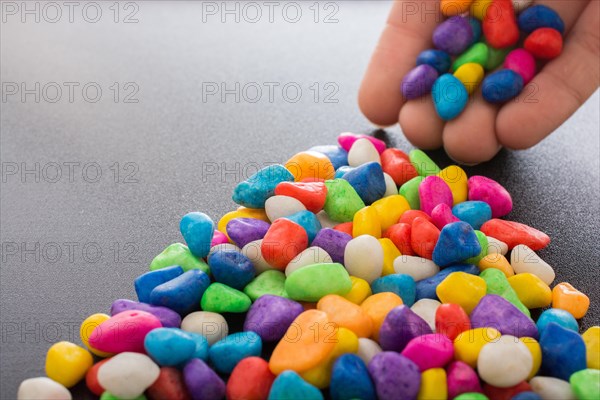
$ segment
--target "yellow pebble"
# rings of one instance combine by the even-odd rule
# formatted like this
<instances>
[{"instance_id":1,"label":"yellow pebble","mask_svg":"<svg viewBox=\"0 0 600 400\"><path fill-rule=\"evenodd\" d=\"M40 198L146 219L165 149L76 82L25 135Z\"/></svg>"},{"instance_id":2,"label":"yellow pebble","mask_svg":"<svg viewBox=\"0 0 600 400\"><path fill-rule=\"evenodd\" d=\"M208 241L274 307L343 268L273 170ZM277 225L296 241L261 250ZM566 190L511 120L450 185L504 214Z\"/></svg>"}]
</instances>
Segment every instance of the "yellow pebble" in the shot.
<instances>
[{"instance_id":1,"label":"yellow pebble","mask_svg":"<svg viewBox=\"0 0 600 400\"><path fill-rule=\"evenodd\" d=\"M47 376L51 379L59 383L68 388L75 386L80 380L84 378L88 370L93 364L93 359L91 354L85 349L72 343L65 341L61 341L51 346L48 351L46 357L46 362L45 367Z\"/></svg>"},{"instance_id":2,"label":"yellow pebble","mask_svg":"<svg viewBox=\"0 0 600 400\"><path fill-rule=\"evenodd\" d=\"M475 307L486 294L487 286L485 281L478 276L462 272L453 272L446 277L436 288L436 294L442 303L452 303L460 305L469 315Z\"/></svg>"},{"instance_id":3,"label":"yellow pebble","mask_svg":"<svg viewBox=\"0 0 600 400\"><path fill-rule=\"evenodd\" d=\"M80 327L80 337L82 342L89 351L98 356L103 358L108 357L112 355L111 353L103 352L95 349L89 346L89 338L95 328L105 321L111 317L109 315L101 313L90 315L90 316L83 321Z\"/></svg>"},{"instance_id":4,"label":"yellow pebble","mask_svg":"<svg viewBox=\"0 0 600 400\"><path fill-rule=\"evenodd\" d=\"M378 200L371 205L376 211L379 217L382 231L397 223L402 214L406 211L410 210L410 206L404 196L400 195L392 195Z\"/></svg>"},{"instance_id":5,"label":"yellow pebble","mask_svg":"<svg viewBox=\"0 0 600 400\"><path fill-rule=\"evenodd\" d=\"M454 341L455 359L459 361L462 361L474 368L477 368L477 361L479 353L485 344L496 341L501 335L499 331L493 328L485 327L487 328L477 328L465 331L464 331L457 336Z\"/></svg>"},{"instance_id":6,"label":"yellow pebble","mask_svg":"<svg viewBox=\"0 0 600 400\"><path fill-rule=\"evenodd\" d=\"M479 261L478 266L481 271L491 268L497 269L503 272L506 277L509 278L514 275L514 271L512 267L506 258L501 254L496 253L492 253L485 256Z\"/></svg>"},{"instance_id":7,"label":"yellow pebble","mask_svg":"<svg viewBox=\"0 0 600 400\"><path fill-rule=\"evenodd\" d=\"M417 399L420 400L446 400L448 396L446 371L442 368L432 368L422 372L421 377L421 384Z\"/></svg>"},{"instance_id":8,"label":"yellow pebble","mask_svg":"<svg viewBox=\"0 0 600 400\"><path fill-rule=\"evenodd\" d=\"M341 296L352 302L359 305L368 297L372 295L372 292L369 284L366 280L353 276L349 276L352 284L350 291L346 294Z\"/></svg>"},{"instance_id":9,"label":"yellow pebble","mask_svg":"<svg viewBox=\"0 0 600 400\"><path fill-rule=\"evenodd\" d=\"M591 327L583 333L582 337L585 343L587 356L587 367L591 369L600 369L600 325Z\"/></svg>"},{"instance_id":10,"label":"yellow pebble","mask_svg":"<svg viewBox=\"0 0 600 400\"><path fill-rule=\"evenodd\" d=\"M355 238L361 235L370 235L376 238L380 238L381 236L382 227L380 222L379 217L375 209L371 206L367 206L356 212L353 219L353 237Z\"/></svg>"},{"instance_id":11,"label":"yellow pebble","mask_svg":"<svg viewBox=\"0 0 600 400\"><path fill-rule=\"evenodd\" d=\"M394 260L402 254L400 252L391 240L387 238L380 238L379 241L382 247L384 256L384 261L382 275L384 276L396 273L395 272L393 264Z\"/></svg>"},{"instance_id":12,"label":"yellow pebble","mask_svg":"<svg viewBox=\"0 0 600 400\"><path fill-rule=\"evenodd\" d=\"M336 343L332 351L322 363L300 374L302 378L309 383L321 389L325 388L329 385L331 378L331 374L334 362L342 355L348 353L357 353L359 342L356 334L350 330L342 327L340 327L337 332Z\"/></svg>"},{"instance_id":13,"label":"yellow pebble","mask_svg":"<svg viewBox=\"0 0 600 400\"><path fill-rule=\"evenodd\" d=\"M463 202L467 200L468 190L468 178L466 172L460 167L455 165L451 165L439 172L438 176L443 179L450 188L452 193L454 205Z\"/></svg>"},{"instance_id":14,"label":"yellow pebble","mask_svg":"<svg viewBox=\"0 0 600 400\"><path fill-rule=\"evenodd\" d=\"M466 63L458 68L454 73L454 77L455 77L463 83L469 94L472 94L482 81L485 73L483 68L480 64L476 63Z\"/></svg>"},{"instance_id":15,"label":"yellow pebble","mask_svg":"<svg viewBox=\"0 0 600 400\"><path fill-rule=\"evenodd\" d=\"M264 209L255 209L243 207L239 207L237 210L226 213L219 221L217 225L217 229L221 232L228 236L226 230L227 223L231 220L237 218L252 218L262 220L266 222L271 222L268 218Z\"/></svg>"},{"instance_id":16,"label":"yellow pebble","mask_svg":"<svg viewBox=\"0 0 600 400\"><path fill-rule=\"evenodd\" d=\"M533 362L531 371L529 375L526 380L528 381L536 375L540 368L542 360L542 353L541 348L538 342L534 338L528 337L522 337L518 339L528 348L528 349L532 356Z\"/></svg>"},{"instance_id":17,"label":"yellow pebble","mask_svg":"<svg viewBox=\"0 0 600 400\"><path fill-rule=\"evenodd\" d=\"M494 0L475 0L471 5L470 12L471 16L478 19L478 20L482 21L486 13L488 8Z\"/></svg>"},{"instance_id":18,"label":"yellow pebble","mask_svg":"<svg viewBox=\"0 0 600 400\"><path fill-rule=\"evenodd\" d=\"M550 305L552 301L552 293L550 287L538 277L530 273L520 273L508 278L509 283L516 293L520 301L529 309L546 307Z\"/></svg>"}]
</instances>

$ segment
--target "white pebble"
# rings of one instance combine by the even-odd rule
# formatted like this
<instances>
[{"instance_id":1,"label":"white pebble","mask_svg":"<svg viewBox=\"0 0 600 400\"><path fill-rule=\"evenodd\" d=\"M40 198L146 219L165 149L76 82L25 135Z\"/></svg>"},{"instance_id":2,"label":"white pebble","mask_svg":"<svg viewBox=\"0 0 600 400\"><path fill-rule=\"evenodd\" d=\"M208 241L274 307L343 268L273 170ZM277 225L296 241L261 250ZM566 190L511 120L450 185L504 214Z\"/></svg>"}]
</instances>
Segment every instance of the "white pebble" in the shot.
<instances>
[{"instance_id":1,"label":"white pebble","mask_svg":"<svg viewBox=\"0 0 600 400\"><path fill-rule=\"evenodd\" d=\"M439 272L440 268L432 261L421 257L413 256L401 255L394 260L393 264L395 273L410 275L416 281L422 280L433 276Z\"/></svg>"},{"instance_id":2,"label":"white pebble","mask_svg":"<svg viewBox=\"0 0 600 400\"><path fill-rule=\"evenodd\" d=\"M533 359L531 354L526 345L517 338L510 335L503 335L497 341L489 343L483 346L479 354L477 362L477 369L481 379L493 386L504 388L513 386L523 381L528 377L533 365Z\"/></svg>"},{"instance_id":3,"label":"white pebble","mask_svg":"<svg viewBox=\"0 0 600 400\"><path fill-rule=\"evenodd\" d=\"M495 238L488 236L487 235L488 243L488 249L487 254L497 254L506 255L508 251L508 245L505 243Z\"/></svg>"},{"instance_id":4,"label":"white pebble","mask_svg":"<svg viewBox=\"0 0 600 400\"><path fill-rule=\"evenodd\" d=\"M319 247L314 246L306 249L300 253L290 261L286 267L285 272L286 276L289 276L293 272L303 267L314 264L321 263L333 263L332 259L328 253L323 249Z\"/></svg>"},{"instance_id":5,"label":"white pebble","mask_svg":"<svg viewBox=\"0 0 600 400\"><path fill-rule=\"evenodd\" d=\"M368 235L361 235L347 242L344 254L345 266L350 275L366 280L369 284L381 276L383 268L383 263L384 257L383 250L380 243L375 237Z\"/></svg>"},{"instance_id":6,"label":"white pebble","mask_svg":"<svg viewBox=\"0 0 600 400\"><path fill-rule=\"evenodd\" d=\"M530 273L538 277L547 284L549 285L555 280L555 273L552 267L540 258L532 249L525 245L521 244L514 247L511 252L511 265L516 273Z\"/></svg>"},{"instance_id":7,"label":"white pebble","mask_svg":"<svg viewBox=\"0 0 600 400\"><path fill-rule=\"evenodd\" d=\"M327 214L324 210L323 210L316 214L316 216L320 223L322 228L332 228L339 224L339 222L333 221Z\"/></svg>"},{"instance_id":8,"label":"white pebble","mask_svg":"<svg viewBox=\"0 0 600 400\"><path fill-rule=\"evenodd\" d=\"M204 311L199 311L197 312L193 312L189 314L182 320L181 329L188 332L193 332L205 336L210 346L228 335L228 325L223 316L217 313Z\"/></svg>"},{"instance_id":9,"label":"white pebble","mask_svg":"<svg viewBox=\"0 0 600 400\"><path fill-rule=\"evenodd\" d=\"M370 162L376 162L381 163L379 154L377 150L373 144L367 139L363 138L356 140L350 149L348 155L348 160L349 166L353 167L357 167L363 164Z\"/></svg>"},{"instance_id":10,"label":"white pebble","mask_svg":"<svg viewBox=\"0 0 600 400\"><path fill-rule=\"evenodd\" d=\"M73 400L69 390L59 383L47 377L28 378L20 383L17 394L17 400Z\"/></svg>"},{"instance_id":11,"label":"white pebble","mask_svg":"<svg viewBox=\"0 0 600 400\"><path fill-rule=\"evenodd\" d=\"M289 196L277 195L268 198L265 203L265 211L270 221L272 222L279 218L285 217L293 214L298 212L306 210L306 207L297 199Z\"/></svg>"},{"instance_id":12,"label":"white pebble","mask_svg":"<svg viewBox=\"0 0 600 400\"><path fill-rule=\"evenodd\" d=\"M512 0L513 6L516 13L518 13L522 12L525 8L529 7L533 1L534 0Z\"/></svg>"},{"instance_id":13,"label":"white pebble","mask_svg":"<svg viewBox=\"0 0 600 400\"><path fill-rule=\"evenodd\" d=\"M124 399L134 399L143 394L143 392L157 380L160 373L159 367L147 356L143 354L130 352L125 352L116 355L110 359L99 368L97 378L99 383L104 389L117 397Z\"/></svg>"},{"instance_id":14,"label":"white pebble","mask_svg":"<svg viewBox=\"0 0 600 400\"><path fill-rule=\"evenodd\" d=\"M575 400L575 396L572 390L569 382L556 378L552 377L536 376L529 381L532 388L532 391L539 395L544 400Z\"/></svg>"},{"instance_id":15,"label":"white pebble","mask_svg":"<svg viewBox=\"0 0 600 400\"><path fill-rule=\"evenodd\" d=\"M392 177L388 174L384 172L384 177L386 186L386 190L384 196L382 197L386 197L394 195L398 195L398 189Z\"/></svg>"},{"instance_id":16,"label":"white pebble","mask_svg":"<svg viewBox=\"0 0 600 400\"><path fill-rule=\"evenodd\" d=\"M356 354L361 358L366 365L368 365L372 358L376 355L382 352L382 350L378 343L368 338L359 338L358 340L359 342L358 349Z\"/></svg>"},{"instance_id":17,"label":"white pebble","mask_svg":"<svg viewBox=\"0 0 600 400\"><path fill-rule=\"evenodd\" d=\"M438 307L442 304L439 301L431 299L421 299L413 304L411 310L422 318L429 326L434 333L435 331L435 318Z\"/></svg>"},{"instance_id":18,"label":"white pebble","mask_svg":"<svg viewBox=\"0 0 600 400\"><path fill-rule=\"evenodd\" d=\"M243 247L241 251L246 257L250 259L254 267L256 275L258 275L265 271L273 269L273 268L264 258L261 250L261 246L263 239L259 239L248 243Z\"/></svg>"},{"instance_id":19,"label":"white pebble","mask_svg":"<svg viewBox=\"0 0 600 400\"><path fill-rule=\"evenodd\" d=\"M241 250L239 247L234 244L230 243L222 243L211 247L211 248L207 257L207 262L213 254L217 251L223 250L224 251L235 251L240 252Z\"/></svg>"}]
</instances>

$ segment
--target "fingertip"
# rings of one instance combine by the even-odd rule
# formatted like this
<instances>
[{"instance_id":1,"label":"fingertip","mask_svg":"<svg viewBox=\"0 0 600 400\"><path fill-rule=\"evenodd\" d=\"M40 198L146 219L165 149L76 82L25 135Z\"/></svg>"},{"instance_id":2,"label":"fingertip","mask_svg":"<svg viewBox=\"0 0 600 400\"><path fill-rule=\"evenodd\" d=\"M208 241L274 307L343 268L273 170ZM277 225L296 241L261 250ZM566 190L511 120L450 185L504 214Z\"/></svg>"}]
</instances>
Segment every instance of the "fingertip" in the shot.
<instances>
[{"instance_id":1,"label":"fingertip","mask_svg":"<svg viewBox=\"0 0 600 400\"><path fill-rule=\"evenodd\" d=\"M444 125L444 121L439 118L435 110L431 96L427 96L407 102L401 109L398 118L402 131L408 140L417 148L428 150L433 150L442 147L442 133Z\"/></svg>"},{"instance_id":2,"label":"fingertip","mask_svg":"<svg viewBox=\"0 0 600 400\"><path fill-rule=\"evenodd\" d=\"M367 73L360 86L358 98L358 106L363 115L372 123L380 127L387 127L393 125L397 122L397 110L401 105L401 99L390 99L390 104L386 107L382 107L382 105L377 99L381 97L381 93L377 93L376 86L371 81L369 72ZM400 92L400 88L398 88L398 93Z\"/></svg>"}]
</instances>

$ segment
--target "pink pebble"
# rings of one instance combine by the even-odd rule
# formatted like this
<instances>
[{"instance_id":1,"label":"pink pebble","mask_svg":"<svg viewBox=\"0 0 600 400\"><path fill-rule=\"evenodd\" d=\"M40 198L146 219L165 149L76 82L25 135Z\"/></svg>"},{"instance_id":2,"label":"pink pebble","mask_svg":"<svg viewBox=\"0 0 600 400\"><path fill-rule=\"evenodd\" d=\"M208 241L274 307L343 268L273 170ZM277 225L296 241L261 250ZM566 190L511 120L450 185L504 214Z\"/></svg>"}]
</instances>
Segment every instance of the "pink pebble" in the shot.
<instances>
[{"instance_id":1,"label":"pink pebble","mask_svg":"<svg viewBox=\"0 0 600 400\"><path fill-rule=\"evenodd\" d=\"M229 243L227 236L223 233L215 229L211 243L211 247L221 244L224 244Z\"/></svg>"},{"instance_id":2,"label":"pink pebble","mask_svg":"<svg viewBox=\"0 0 600 400\"><path fill-rule=\"evenodd\" d=\"M434 207L431 213L431 217L432 221L436 226L440 230L446 225L450 223L461 221L452 214L452 208L445 203L441 203Z\"/></svg>"},{"instance_id":3,"label":"pink pebble","mask_svg":"<svg viewBox=\"0 0 600 400\"><path fill-rule=\"evenodd\" d=\"M440 204L445 204L452 208L453 202L453 198L451 190L444 180L436 176L428 176L423 180L419 186L420 209L431 216L434 208Z\"/></svg>"},{"instance_id":4,"label":"pink pebble","mask_svg":"<svg viewBox=\"0 0 600 400\"><path fill-rule=\"evenodd\" d=\"M454 361L448 366L447 371L448 398L452 399L464 393L474 393L472 392L482 393L483 391L480 384L479 379L475 371L467 364L461 361Z\"/></svg>"},{"instance_id":5,"label":"pink pebble","mask_svg":"<svg viewBox=\"0 0 600 400\"><path fill-rule=\"evenodd\" d=\"M505 188L497 182L489 178L481 176L472 176L468 181L468 199L475 201L484 201L490 206L493 218L499 218L508 214L512 209L513 204L511 196Z\"/></svg>"},{"instance_id":6,"label":"pink pebble","mask_svg":"<svg viewBox=\"0 0 600 400\"><path fill-rule=\"evenodd\" d=\"M144 340L147 333L154 329L162 327L160 320L153 315L147 312L136 310L131 310L122 312L113 316L96 327L92 332L89 338L89 345L95 349L105 352L111 353L134 352L144 353Z\"/></svg>"},{"instance_id":7,"label":"pink pebble","mask_svg":"<svg viewBox=\"0 0 600 400\"><path fill-rule=\"evenodd\" d=\"M532 80L536 73L536 63L534 58L526 49L519 48L510 52L506 57L504 63L504 68L512 70L521 76L524 81L524 85L526 85Z\"/></svg>"},{"instance_id":8,"label":"pink pebble","mask_svg":"<svg viewBox=\"0 0 600 400\"><path fill-rule=\"evenodd\" d=\"M349 151L352 146L356 140L363 138L369 140L374 146L380 155L386 148L386 144L381 140L368 135L360 134L354 134L349 132L345 132L338 136L338 143L344 150Z\"/></svg>"},{"instance_id":9,"label":"pink pebble","mask_svg":"<svg viewBox=\"0 0 600 400\"><path fill-rule=\"evenodd\" d=\"M442 334L426 334L412 339L405 347L401 354L414 362L419 368L421 372L431 368L438 368L443 367L452 360L454 353L454 349L452 341Z\"/></svg>"}]
</instances>

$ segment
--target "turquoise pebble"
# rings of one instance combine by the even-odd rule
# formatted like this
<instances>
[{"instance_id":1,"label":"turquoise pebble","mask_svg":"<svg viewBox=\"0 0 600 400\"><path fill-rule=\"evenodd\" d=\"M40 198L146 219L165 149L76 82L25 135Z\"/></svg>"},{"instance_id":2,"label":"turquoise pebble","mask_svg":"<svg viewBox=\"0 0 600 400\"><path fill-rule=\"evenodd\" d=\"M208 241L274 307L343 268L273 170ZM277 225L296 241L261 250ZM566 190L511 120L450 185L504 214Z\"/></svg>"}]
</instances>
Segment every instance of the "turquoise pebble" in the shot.
<instances>
[{"instance_id":1,"label":"turquoise pebble","mask_svg":"<svg viewBox=\"0 0 600 400\"><path fill-rule=\"evenodd\" d=\"M136 293L140 302L146 303L150 303L150 294L155 287L175 278L184 273L183 267L176 265L174 266L168 267L148 272L138 277L134 281L134 285Z\"/></svg>"},{"instance_id":2,"label":"turquoise pebble","mask_svg":"<svg viewBox=\"0 0 600 400\"><path fill-rule=\"evenodd\" d=\"M354 354L344 354L336 360L332 370L332 374L330 386L331 400L349 400L353 399L374 400L377 398L374 385L367 368L361 358Z\"/></svg>"},{"instance_id":3,"label":"turquoise pebble","mask_svg":"<svg viewBox=\"0 0 600 400\"><path fill-rule=\"evenodd\" d=\"M545 330L549 323L555 323L567 329L577 332L579 331L579 327L577 322L575 318L568 312L564 310L552 308L553 309L548 309L542 312L537 321L536 325L540 334Z\"/></svg>"},{"instance_id":4,"label":"turquoise pebble","mask_svg":"<svg viewBox=\"0 0 600 400\"><path fill-rule=\"evenodd\" d=\"M203 335L197 333L191 332L186 332L194 341L196 345L196 348L192 358L198 358L206 362L208 359L209 344L207 338Z\"/></svg>"},{"instance_id":5,"label":"turquoise pebble","mask_svg":"<svg viewBox=\"0 0 600 400\"><path fill-rule=\"evenodd\" d=\"M491 207L486 203L482 201L466 201L455 205L452 209L452 214L459 219L470 224L474 230L479 230L484 223L492 218L492 214Z\"/></svg>"},{"instance_id":6,"label":"turquoise pebble","mask_svg":"<svg viewBox=\"0 0 600 400\"><path fill-rule=\"evenodd\" d=\"M212 345L209 350L209 358L211 363L218 372L229 374L242 359L253 356L260 356L262 349L262 341L259 335L254 332L251 331L247 332L240 332L232 334Z\"/></svg>"},{"instance_id":7,"label":"turquoise pebble","mask_svg":"<svg viewBox=\"0 0 600 400\"><path fill-rule=\"evenodd\" d=\"M307 234L308 238L309 244L313 241L315 237L321 228L321 224L315 214L308 210L304 210L293 214L285 217L285 218L294 222L303 227Z\"/></svg>"},{"instance_id":8,"label":"turquoise pebble","mask_svg":"<svg viewBox=\"0 0 600 400\"><path fill-rule=\"evenodd\" d=\"M473 229L467 222L459 221L445 225L441 231L437 242L434 248L432 261L440 267L445 267L450 265L459 263L470 258L478 255L481 251L481 247L478 238Z\"/></svg>"},{"instance_id":9,"label":"turquoise pebble","mask_svg":"<svg viewBox=\"0 0 600 400\"><path fill-rule=\"evenodd\" d=\"M396 294L402 298L404 304L410 307L415 303L416 287L414 279L410 275L402 274L391 274L377 279L373 281L371 287L373 294L384 292L391 292Z\"/></svg>"},{"instance_id":10,"label":"turquoise pebble","mask_svg":"<svg viewBox=\"0 0 600 400\"><path fill-rule=\"evenodd\" d=\"M239 183L234 189L232 197L233 201L243 206L251 208L264 208L265 202L268 198L274 195L274 191L277 184L286 181L294 182L294 177L291 172L286 169L283 165L277 164L266 166L251 176L246 180Z\"/></svg>"},{"instance_id":11,"label":"turquoise pebble","mask_svg":"<svg viewBox=\"0 0 600 400\"><path fill-rule=\"evenodd\" d=\"M336 179L341 178L348 172L354 169L354 167L347 166L343 166L337 169L336 170L334 178Z\"/></svg>"},{"instance_id":12,"label":"turquoise pebble","mask_svg":"<svg viewBox=\"0 0 600 400\"><path fill-rule=\"evenodd\" d=\"M196 350L196 342L188 333L176 328L158 328L150 331L145 337L144 342L144 347L149 356L161 366L176 366L184 363L193 357Z\"/></svg>"},{"instance_id":13,"label":"turquoise pebble","mask_svg":"<svg viewBox=\"0 0 600 400\"><path fill-rule=\"evenodd\" d=\"M447 121L455 118L465 109L468 99L468 93L463 83L451 74L444 74L437 79L432 88L432 96L435 108L437 113L442 119Z\"/></svg>"},{"instance_id":14,"label":"turquoise pebble","mask_svg":"<svg viewBox=\"0 0 600 400\"><path fill-rule=\"evenodd\" d=\"M200 212L192 212L185 215L180 222L180 231L189 249L195 257L205 258L209 253L214 232L214 223L208 215Z\"/></svg>"},{"instance_id":15,"label":"turquoise pebble","mask_svg":"<svg viewBox=\"0 0 600 400\"><path fill-rule=\"evenodd\" d=\"M555 377L563 380L568 381L572 374L586 368L586 347L584 341L578 333L563 327L554 322L550 322L541 334L539 343L542 351L542 363L539 375Z\"/></svg>"},{"instance_id":16,"label":"turquoise pebble","mask_svg":"<svg viewBox=\"0 0 600 400\"><path fill-rule=\"evenodd\" d=\"M298 399L309 400L323 400L323 395L319 389L303 380L295 371L287 370L278 375L271 387L268 400L294 400Z\"/></svg>"}]
</instances>

